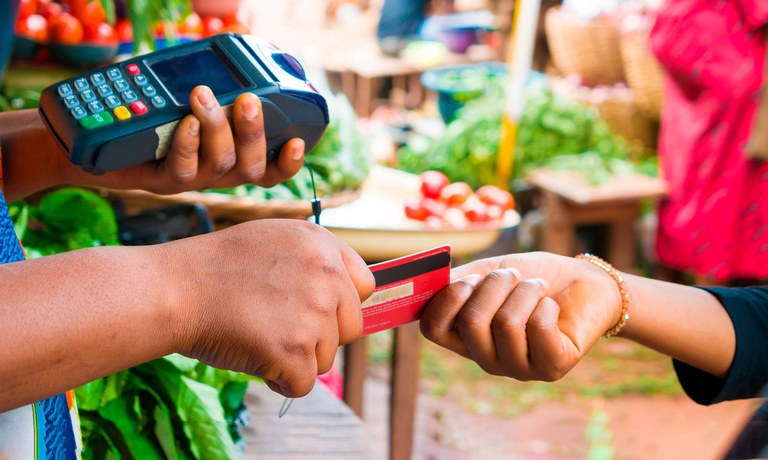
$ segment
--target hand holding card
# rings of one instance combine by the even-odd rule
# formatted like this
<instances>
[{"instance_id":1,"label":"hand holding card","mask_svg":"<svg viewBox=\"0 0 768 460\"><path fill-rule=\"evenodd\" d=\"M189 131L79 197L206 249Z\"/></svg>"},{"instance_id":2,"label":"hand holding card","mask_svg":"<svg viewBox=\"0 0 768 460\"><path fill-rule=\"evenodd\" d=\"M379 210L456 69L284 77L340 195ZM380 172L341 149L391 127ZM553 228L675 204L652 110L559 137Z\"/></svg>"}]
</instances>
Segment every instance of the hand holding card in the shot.
<instances>
[{"instance_id":1,"label":"hand holding card","mask_svg":"<svg viewBox=\"0 0 768 460\"><path fill-rule=\"evenodd\" d=\"M372 296L362 304L363 326L363 336L400 326L419 319L420 314L429 301L450 282L450 267L451 261L450 246L443 246L415 254L369 266L376 280L376 288Z\"/></svg>"}]
</instances>

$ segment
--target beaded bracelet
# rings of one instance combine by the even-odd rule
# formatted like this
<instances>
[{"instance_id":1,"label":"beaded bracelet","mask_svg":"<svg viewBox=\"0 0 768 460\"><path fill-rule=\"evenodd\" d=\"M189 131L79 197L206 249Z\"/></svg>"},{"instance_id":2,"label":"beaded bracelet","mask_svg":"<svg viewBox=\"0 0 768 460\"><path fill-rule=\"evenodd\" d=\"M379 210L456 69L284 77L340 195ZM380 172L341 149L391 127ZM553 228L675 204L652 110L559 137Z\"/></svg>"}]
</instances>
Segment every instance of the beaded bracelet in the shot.
<instances>
[{"instance_id":1,"label":"beaded bracelet","mask_svg":"<svg viewBox=\"0 0 768 460\"><path fill-rule=\"evenodd\" d=\"M616 336L624 327L630 317L629 312L629 294L622 274L615 269L611 264L600 258L591 254L586 253L576 256L576 258L588 261L603 270L617 282L621 296L622 302L621 311L621 315L617 323L610 329L604 333L603 337L608 338Z\"/></svg>"}]
</instances>

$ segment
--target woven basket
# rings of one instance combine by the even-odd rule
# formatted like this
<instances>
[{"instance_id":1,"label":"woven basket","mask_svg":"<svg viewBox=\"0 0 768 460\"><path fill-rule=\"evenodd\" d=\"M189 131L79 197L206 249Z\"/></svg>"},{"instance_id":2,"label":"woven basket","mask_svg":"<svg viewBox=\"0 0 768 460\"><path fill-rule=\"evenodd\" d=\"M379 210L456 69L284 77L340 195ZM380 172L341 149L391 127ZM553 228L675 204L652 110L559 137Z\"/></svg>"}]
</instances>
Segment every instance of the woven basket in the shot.
<instances>
[{"instance_id":1,"label":"woven basket","mask_svg":"<svg viewBox=\"0 0 768 460\"><path fill-rule=\"evenodd\" d=\"M638 104L644 112L654 119L659 119L664 93L664 72L660 65L649 49L647 32L635 32L621 37L621 48L627 82L634 93Z\"/></svg>"},{"instance_id":2,"label":"woven basket","mask_svg":"<svg viewBox=\"0 0 768 460\"><path fill-rule=\"evenodd\" d=\"M219 193L186 192L173 195L159 195L140 190L108 190L100 189L102 195L120 198L124 202L127 213L132 213L173 204L200 204L206 208L210 216L217 224L238 223L254 220L272 218L290 218L305 219L313 214L309 200L286 201L276 200L262 200L246 197L240 197ZM323 209L335 207L351 202L359 197L359 190L350 190L326 197L321 198Z\"/></svg>"},{"instance_id":3,"label":"woven basket","mask_svg":"<svg viewBox=\"0 0 768 460\"><path fill-rule=\"evenodd\" d=\"M611 85L625 80L620 46L620 37L618 25L612 19L600 18L584 23L562 11L558 6L547 11L545 21L546 35L555 66L564 74L578 74L587 85Z\"/></svg>"}]
</instances>

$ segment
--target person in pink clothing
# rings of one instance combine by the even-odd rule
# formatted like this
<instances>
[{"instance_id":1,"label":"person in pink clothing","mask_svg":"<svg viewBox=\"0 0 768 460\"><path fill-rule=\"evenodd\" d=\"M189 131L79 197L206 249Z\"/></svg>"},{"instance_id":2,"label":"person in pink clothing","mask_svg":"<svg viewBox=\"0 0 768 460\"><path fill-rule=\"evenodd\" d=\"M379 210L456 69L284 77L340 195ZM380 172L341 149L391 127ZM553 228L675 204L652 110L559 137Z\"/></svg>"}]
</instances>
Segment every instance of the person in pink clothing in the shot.
<instances>
[{"instance_id":1,"label":"person in pink clothing","mask_svg":"<svg viewBox=\"0 0 768 460\"><path fill-rule=\"evenodd\" d=\"M694 275L700 284L721 284L741 279L759 280L768 278L768 162L748 158L746 147L753 129L768 129L753 126L764 82L764 61L766 50L765 26L768 21L768 2L759 0L677 0L666 2L659 14L650 38L651 48L667 72L666 97L663 107L659 148L662 173L669 185L669 196L660 206L657 248L659 261L665 266Z\"/></svg>"}]
</instances>

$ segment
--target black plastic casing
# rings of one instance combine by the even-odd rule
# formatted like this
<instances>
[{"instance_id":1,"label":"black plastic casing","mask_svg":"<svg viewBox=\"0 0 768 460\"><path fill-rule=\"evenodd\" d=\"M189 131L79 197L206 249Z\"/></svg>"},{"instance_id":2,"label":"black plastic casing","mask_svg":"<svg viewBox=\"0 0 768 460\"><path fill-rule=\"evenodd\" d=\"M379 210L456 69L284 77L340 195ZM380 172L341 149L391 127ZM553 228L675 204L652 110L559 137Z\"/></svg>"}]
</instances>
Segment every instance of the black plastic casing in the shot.
<instances>
[{"instance_id":1,"label":"black plastic casing","mask_svg":"<svg viewBox=\"0 0 768 460\"><path fill-rule=\"evenodd\" d=\"M213 49L239 78L246 88L216 96L222 107L232 104L241 93L250 92L260 97L267 141L267 161L275 160L285 142L296 137L305 140L307 152L319 142L329 122L328 106L325 100L306 79L304 71L295 59L261 39L246 35L222 34L210 38L173 47L100 68L58 83L42 91L39 110L44 121L68 155L71 162L86 171L96 174L117 170L156 160L160 139L155 129L180 120L192 112L188 104L178 102L152 69L151 63L208 48ZM90 130L83 128L73 116L58 93L58 87L65 82L73 87L76 79L117 67L124 75L128 75L126 66L136 63L149 82L166 101L165 108L155 108L150 100L139 91L135 92L149 109L148 113ZM189 72L203 73L207 69L189 69Z\"/></svg>"}]
</instances>

